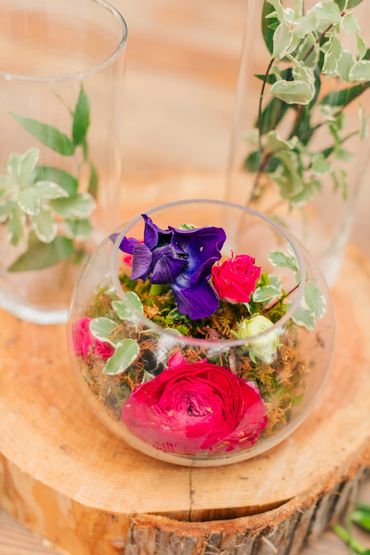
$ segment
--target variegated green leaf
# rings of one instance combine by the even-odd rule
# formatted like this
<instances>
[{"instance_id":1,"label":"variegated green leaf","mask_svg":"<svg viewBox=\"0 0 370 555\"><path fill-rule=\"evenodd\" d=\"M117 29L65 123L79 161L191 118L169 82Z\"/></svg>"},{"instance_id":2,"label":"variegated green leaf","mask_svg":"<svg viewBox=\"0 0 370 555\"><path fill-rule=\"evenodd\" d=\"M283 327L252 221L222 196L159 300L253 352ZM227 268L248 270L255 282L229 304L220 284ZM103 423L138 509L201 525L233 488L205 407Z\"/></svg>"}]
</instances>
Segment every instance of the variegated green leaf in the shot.
<instances>
[{"instance_id":1,"label":"variegated green leaf","mask_svg":"<svg viewBox=\"0 0 370 555\"><path fill-rule=\"evenodd\" d=\"M8 175L2 175L4 176L0 176L0 188L1 194L3 194L11 189L13 189L15 184L13 179L12 176Z\"/></svg>"},{"instance_id":2,"label":"variegated green leaf","mask_svg":"<svg viewBox=\"0 0 370 555\"><path fill-rule=\"evenodd\" d=\"M293 42L295 38L291 31L289 26L285 23L280 23L280 24L275 31L273 37L273 56L276 60L284 58L286 55L292 51L292 45L294 47Z\"/></svg>"},{"instance_id":3,"label":"variegated green leaf","mask_svg":"<svg viewBox=\"0 0 370 555\"><path fill-rule=\"evenodd\" d=\"M349 13L345 14L342 19L342 26L343 30L347 33L356 33L360 31L360 29L359 24L355 15L352 11Z\"/></svg>"},{"instance_id":4,"label":"variegated green leaf","mask_svg":"<svg viewBox=\"0 0 370 555\"><path fill-rule=\"evenodd\" d=\"M12 153L8 158L6 167L8 174L9 174L14 177L14 178L17 182L19 185L20 165L20 157L18 154Z\"/></svg>"},{"instance_id":5,"label":"variegated green leaf","mask_svg":"<svg viewBox=\"0 0 370 555\"><path fill-rule=\"evenodd\" d=\"M131 339L124 339L118 344L114 355L108 359L104 367L104 373L108 375L118 375L124 372L136 359L140 353L140 349L138 344L135 340Z\"/></svg>"},{"instance_id":6,"label":"variegated green leaf","mask_svg":"<svg viewBox=\"0 0 370 555\"><path fill-rule=\"evenodd\" d=\"M96 338L102 341L108 342L114 345L116 344L112 340L112 335L118 326L117 322L105 317L102 317L93 319L90 323L89 327L91 334Z\"/></svg>"},{"instance_id":7,"label":"variegated green leaf","mask_svg":"<svg viewBox=\"0 0 370 555\"><path fill-rule=\"evenodd\" d=\"M271 94L281 100L287 104L299 104L304 105L309 104L312 99L314 95L314 89L311 85L304 81L290 81L280 80L275 83L271 88Z\"/></svg>"},{"instance_id":8,"label":"variegated green leaf","mask_svg":"<svg viewBox=\"0 0 370 555\"><path fill-rule=\"evenodd\" d=\"M269 253L268 258L271 264L276 267L288 268L295 271L299 270L297 264L293 256L284 253L279 251L274 251Z\"/></svg>"},{"instance_id":9,"label":"variegated green leaf","mask_svg":"<svg viewBox=\"0 0 370 555\"><path fill-rule=\"evenodd\" d=\"M269 277L269 284L274 287L280 291L282 286L279 276L272 274L270 274Z\"/></svg>"},{"instance_id":10,"label":"variegated green leaf","mask_svg":"<svg viewBox=\"0 0 370 555\"><path fill-rule=\"evenodd\" d=\"M39 214L31 217L32 225L36 235L40 241L44 243L48 243L52 242L55 238L57 234L57 225L55 221L51 212L47 210L41 210Z\"/></svg>"},{"instance_id":11,"label":"variegated green leaf","mask_svg":"<svg viewBox=\"0 0 370 555\"><path fill-rule=\"evenodd\" d=\"M9 221L8 230L10 242L12 245L17 246L23 237L24 236L24 232L25 216L21 209L16 205L12 210L9 216Z\"/></svg>"},{"instance_id":12,"label":"variegated green leaf","mask_svg":"<svg viewBox=\"0 0 370 555\"><path fill-rule=\"evenodd\" d=\"M341 57L342 53L342 47L340 42L337 37L333 35L329 40L327 44L328 47L325 53L325 58L323 67L322 72L329 75L334 75L337 73L339 61Z\"/></svg>"},{"instance_id":13,"label":"variegated green leaf","mask_svg":"<svg viewBox=\"0 0 370 555\"><path fill-rule=\"evenodd\" d=\"M280 20L278 21L283 21L284 19L284 12L281 0L267 0L268 3L272 5L276 13L276 17Z\"/></svg>"},{"instance_id":14,"label":"variegated green leaf","mask_svg":"<svg viewBox=\"0 0 370 555\"><path fill-rule=\"evenodd\" d=\"M311 331L315 330L315 319L312 313L309 309L302 307L298 307L298 309L297 309L292 317L293 320L297 325L302 326Z\"/></svg>"},{"instance_id":15,"label":"variegated green leaf","mask_svg":"<svg viewBox=\"0 0 370 555\"><path fill-rule=\"evenodd\" d=\"M356 33L356 40L359 58L361 60L366 57L367 51L367 45L364 39L361 35L360 33Z\"/></svg>"},{"instance_id":16,"label":"variegated green leaf","mask_svg":"<svg viewBox=\"0 0 370 555\"><path fill-rule=\"evenodd\" d=\"M298 60L304 63L307 68L315 68L319 59L319 44L316 37L313 33L309 33L301 44L298 51Z\"/></svg>"},{"instance_id":17,"label":"variegated green leaf","mask_svg":"<svg viewBox=\"0 0 370 555\"><path fill-rule=\"evenodd\" d=\"M17 201L20 207L25 214L32 215L36 215L40 212L40 208L41 204L40 201L40 197L35 187L29 187L22 190L18 193Z\"/></svg>"},{"instance_id":18,"label":"variegated green leaf","mask_svg":"<svg viewBox=\"0 0 370 555\"><path fill-rule=\"evenodd\" d=\"M326 27L331 24L331 25L340 24L341 22L341 15L340 10L337 4L332 0L324 0L314 5L311 11L313 12L316 19L320 24L317 30L325 30Z\"/></svg>"},{"instance_id":19,"label":"variegated green leaf","mask_svg":"<svg viewBox=\"0 0 370 555\"><path fill-rule=\"evenodd\" d=\"M34 178L34 174L37 163L39 159L39 149L33 148L27 151L20 157L19 164L19 180L22 187L27 187L33 183Z\"/></svg>"},{"instance_id":20,"label":"variegated green leaf","mask_svg":"<svg viewBox=\"0 0 370 555\"><path fill-rule=\"evenodd\" d=\"M305 288L304 296L307 306L315 318L319 319L323 317L326 311L326 303L324 295L318 287L312 283L308 283Z\"/></svg>"},{"instance_id":21,"label":"variegated green leaf","mask_svg":"<svg viewBox=\"0 0 370 555\"><path fill-rule=\"evenodd\" d=\"M34 187L38 193L41 199L47 199L52 200L50 199L64 198L68 197L68 194L65 189L64 189L57 184L53 182L49 181L39 181L35 183Z\"/></svg>"},{"instance_id":22,"label":"variegated green leaf","mask_svg":"<svg viewBox=\"0 0 370 555\"><path fill-rule=\"evenodd\" d=\"M298 65L294 67L293 72L293 76L295 81L303 81L307 83L311 86L313 95L315 91L314 84L315 77L314 79L314 73L312 69L306 67L302 64L303 65Z\"/></svg>"},{"instance_id":23,"label":"variegated green leaf","mask_svg":"<svg viewBox=\"0 0 370 555\"><path fill-rule=\"evenodd\" d=\"M337 71L341 79L346 82L350 80L349 76L350 72L351 69L355 62L354 58L351 52L346 50L343 50L338 65Z\"/></svg>"},{"instance_id":24,"label":"variegated green leaf","mask_svg":"<svg viewBox=\"0 0 370 555\"><path fill-rule=\"evenodd\" d=\"M14 201L7 200L4 202L0 203L0 223L4 223L9 217L15 205Z\"/></svg>"},{"instance_id":25,"label":"variegated green leaf","mask_svg":"<svg viewBox=\"0 0 370 555\"><path fill-rule=\"evenodd\" d=\"M80 193L73 196L66 198L61 198L50 201L50 206L60 215L65 218L70 219L74 218L79 219L84 219L88 217L93 211L95 207L95 202L91 195L87 193Z\"/></svg>"},{"instance_id":26,"label":"variegated green leaf","mask_svg":"<svg viewBox=\"0 0 370 555\"><path fill-rule=\"evenodd\" d=\"M276 298L280 295L280 291L279 289L272 285L268 285L266 286L262 286L257 288L253 294L253 301L256 302L264 302L269 301Z\"/></svg>"},{"instance_id":27,"label":"variegated green leaf","mask_svg":"<svg viewBox=\"0 0 370 555\"><path fill-rule=\"evenodd\" d=\"M127 292L124 299L122 300L112 302L112 306L118 316L122 320L130 320L135 319L136 314L139 313L143 314L143 306L141 301L137 294L133 292Z\"/></svg>"},{"instance_id":28,"label":"variegated green leaf","mask_svg":"<svg viewBox=\"0 0 370 555\"><path fill-rule=\"evenodd\" d=\"M362 61L355 63L352 67L349 73L349 79L352 81L370 81L370 61L366 60L362 60Z\"/></svg>"}]
</instances>

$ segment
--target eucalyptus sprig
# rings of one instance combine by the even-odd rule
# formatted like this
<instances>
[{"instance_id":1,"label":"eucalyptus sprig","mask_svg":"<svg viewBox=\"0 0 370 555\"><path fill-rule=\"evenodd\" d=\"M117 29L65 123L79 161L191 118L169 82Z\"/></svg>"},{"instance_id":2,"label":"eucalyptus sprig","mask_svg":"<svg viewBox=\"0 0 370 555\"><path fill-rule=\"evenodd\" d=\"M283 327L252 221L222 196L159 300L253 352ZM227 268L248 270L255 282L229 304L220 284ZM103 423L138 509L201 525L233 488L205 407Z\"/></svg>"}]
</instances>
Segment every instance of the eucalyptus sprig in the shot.
<instances>
[{"instance_id":1,"label":"eucalyptus sprig","mask_svg":"<svg viewBox=\"0 0 370 555\"><path fill-rule=\"evenodd\" d=\"M370 52L362 36L360 26L354 10L363 0L326 0L318 2L306 12L303 0L294 0L291 7L284 7L282 0L264 0L262 19L262 32L266 46L271 56L265 73L256 75L262 83L260 93L255 129L248 134L248 141L254 148L245 161L245 169L257 174L249 201L257 201L266 189L266 182L262 183L261 176L266 175L277 185L281 198L291 206L303 206L322 188L322 176L330 176L334 186L346 199L348 186L348 172L341 165L352 158L352 154L344 145L356 134L363 140L367 135L367 115L360 104L358 130L349 134L345 133L345 109L368 90L370 83ZM318 152L310 146L320 127L328 130L328 145ZM335 79L342 88L322 96L321 89L323 79ZM356 45L356 53L342 47L341 34L353 35ZM293 125L284 138L280 128L293 111L294 117ZM264 107L264 100L268 93L272 97Z\"/></svg>"}]
</instances>

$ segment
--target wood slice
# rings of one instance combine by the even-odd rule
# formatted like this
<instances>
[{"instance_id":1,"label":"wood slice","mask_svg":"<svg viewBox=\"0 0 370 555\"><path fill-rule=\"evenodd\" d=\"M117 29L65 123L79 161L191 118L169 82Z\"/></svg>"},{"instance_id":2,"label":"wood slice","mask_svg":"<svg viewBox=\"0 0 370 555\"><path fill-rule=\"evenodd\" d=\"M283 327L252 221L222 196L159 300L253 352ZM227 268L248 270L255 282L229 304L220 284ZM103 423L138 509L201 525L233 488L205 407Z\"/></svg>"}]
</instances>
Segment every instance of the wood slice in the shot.
<instances>
[{"instance_id":1,"label":"wood slice","mask_svg":"<svg viewBox=\"0 0 370 555\"><path fill-rule=\"evenodd\" d=\"M85 404L69 365L64 326L45 328L23 322L4 312L0 312L0 358L2 367L0 375L0 493L2 506L36 532L40 533L73 555L148 555L241 554L246 555L297 554L305 542L316 537L330 522L345 510L370 460L369 426L370 364L370 261L351 248L334 294L337 317L337 348L331 379L321 403L298 430L279 446L252 460L220 468L190 468L174 466L152 459L132 449L105 429Z\"/></svg>"}]
</instances>

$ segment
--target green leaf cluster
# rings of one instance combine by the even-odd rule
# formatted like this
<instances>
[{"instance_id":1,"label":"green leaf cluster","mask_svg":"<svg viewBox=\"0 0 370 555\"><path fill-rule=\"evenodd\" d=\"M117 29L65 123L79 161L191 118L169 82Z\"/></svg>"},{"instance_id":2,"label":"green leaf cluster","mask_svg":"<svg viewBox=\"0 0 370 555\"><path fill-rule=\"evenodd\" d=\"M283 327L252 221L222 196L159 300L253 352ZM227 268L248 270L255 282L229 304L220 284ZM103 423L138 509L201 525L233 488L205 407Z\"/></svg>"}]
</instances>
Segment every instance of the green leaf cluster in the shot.
<instances>
[{"instance_id":1,"label":"green leaf cluster","mask_svg":"<svg viewBox=\"0 0 370 555\"><path fill-rule=\"evenodd\" d=\"M79 183L77 178L63 169L39 164L39 150L33 147L23 154L11 154L7 163L7 174L0 178L0 222L7 225L10 244L14 246L25 244L27 249L8 269L13 272L43 269L79 253L74 241L86 239L92 231L90 217L95 208L95 202L93 198L97 194L98 179L95 167L88 159L87 136L90 123L90 111L88 99L82 86L72 116L71 137L51 126L30 118L12 114L17 122L44 145L63 156L73 156L78 148L82 148L83 156L90 168L90 185L91 193L82 193L78 191Z\"/></svg>"},{"instance_id":2,"label":"green leaf cluster","mask_svg":"<svg viewBox=\"0 0 370 555\"><path fill-rule=\"evenodd\" d=\"M256 120L257 142L252 143L259 148L250 152L243 166L250 172L257 174L250 201L258 199L266 186L260 185L261 174L267 173L271 181L276 184L283 200L293 207L301 207L311 200L321 189L324 175L330 176L334 189L340 191L343 197L347 198L348 180L347 172L342 164L350 159L350 152L342 146L356 134L363 140L367 135L367 115L362 107L360 114L359 131L344 135L344 109L366 92L370 85L370 52L361 33L360 25L354 10L360 2L355 0L325 0L317 2L309 9L305 9L304 0L298 0L286 8L282 0L263 0L262 21L262 32L266 46L272 56L266 73L255 75L262 83L261 88L261 102L269 92L270 100L260 110ZM319 128L326 128L331 142L322 152L317 152L310 146ZM328 78L339 81L336 90L320 96L322 84ZM278 131L281 126L286 134L286 119L293 110L295 115L293 125L286 138ZM344 35L352 35L357 49L351 52L342 46ZM271 145L272 139L276 146Z\"/></svg>"},{"instance_id":3,"label":"green leaf cluster","mask_svg":"<svg viewBox=\"0 0 370 555\"><path fill-rule=\"evenodd\" d=\"M131 338L124 337L124 329L120 322L127 320L131 322L135 321L138 313L143 313L143 306L137 294L133 292L126 292L124 300L113 300L112 304L115 320L104 316L95 318L90 322L90 331L95 338L108 343L114 347L114 353L106 362L104 366L103 372L108 375L114 376L119 375L126 371L137 358L139 355L140 349L137 341Z\"/></svg>"},{"instance_id":4,"label":"green leaf cluster","mask_svg":"<svg viewBox=\"0 0 370 555\"><path fill-rule=\"evenodd\" d=\"M14 154L10 155L7 165L7 174L0 178L0 221L8 226L9 242L16 247L23 242L27 244L27 250L8 269L13 272L42 269L70 257L74 251L72 239L85 237L90 233L91 227L88 218L96 206L91 195L75 192L74 178L67 173L38 167L39 155L38 149L32 147L22 155ZM49 177L55 177L56 181L51 181Z\"/></svg>"}]
</instances>

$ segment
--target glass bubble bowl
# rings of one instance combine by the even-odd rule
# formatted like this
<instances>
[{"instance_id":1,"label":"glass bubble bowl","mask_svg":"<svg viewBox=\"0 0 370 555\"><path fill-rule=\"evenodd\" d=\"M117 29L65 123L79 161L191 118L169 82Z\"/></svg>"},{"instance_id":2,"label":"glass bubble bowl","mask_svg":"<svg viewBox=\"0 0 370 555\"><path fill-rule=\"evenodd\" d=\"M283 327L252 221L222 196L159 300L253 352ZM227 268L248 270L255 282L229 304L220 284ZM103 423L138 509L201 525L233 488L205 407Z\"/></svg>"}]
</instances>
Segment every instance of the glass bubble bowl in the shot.
<instances>
[{"instance_id":1,"label":"glass bubble bowl","mask_svg":"<svg viewBox=\"0 0 370 555\"><path fill-rule=\"evenodd\" d=\"M281 442L305 419L320 396L329 373L334 341L334 316L328 289L320 270L304 248L283 228L259 213L236 204L210 200L193 200L166 204L147 211L146 223L140 214L103 241L86 263L74 291L69 320L69 350L83 393L95 414L116 434L133 447L157 459L188 466L214 466L234 463L258 455Z\"/></svg>"}]
</instances>

